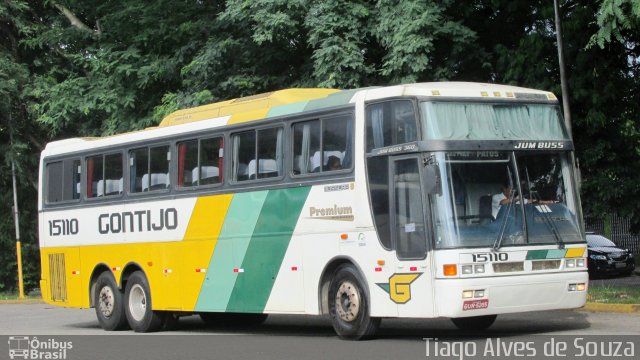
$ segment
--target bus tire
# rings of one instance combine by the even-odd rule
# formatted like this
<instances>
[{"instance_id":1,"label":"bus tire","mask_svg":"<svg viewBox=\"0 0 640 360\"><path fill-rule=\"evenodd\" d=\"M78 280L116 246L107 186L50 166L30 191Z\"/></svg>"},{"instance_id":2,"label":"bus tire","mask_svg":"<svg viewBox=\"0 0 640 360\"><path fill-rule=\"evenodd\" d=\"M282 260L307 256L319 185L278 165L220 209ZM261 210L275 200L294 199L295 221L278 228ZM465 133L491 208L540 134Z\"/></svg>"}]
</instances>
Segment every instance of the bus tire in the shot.
<instances>
[{"instance_id":1,"label":"bus tire","mask_svg":"<svg viewBox=\"0 0 640 360\"><path fill-rule=\"evenodd\" d=\"M364 339L372 337L378 329L380 322L380 318L373 318L369 316L370 307L368 295L362 279L358 271L352 265L342 265L336 271L329 287L328 299L329 313L333 327L338 336L343 339L356 340Z\"/></svg>"},{"instance_id":2,"label":"bus tire","mask_svg":"<svg viewBox=\"0 0 640 360\"><path fill-rule=\"evenodd\" d=\"M137 332L154 332L160 330L164 324L165 313L152 310L152 302L149 284L145 275L140 270L132 273L127 282L125 289L125 311L127 320L131 328Z\"/></svg>"},{"instance_id":3,"label":"bus tire","mask_svg":"<svg viewBox=\"0 0 640 360\"><path fill-rule=\"evenodd\" d=\"M94 293L96 315L100 325L104 330L109 331L123 330L127 329L127 319L125 314L124 305L123 294L118 287L114 278L111 273L105 271L100 274L97 279L95 285L95 295Z\"/></svg>"},{"instance_id":4,"label":"bus tire","mask_svg":"<svg viewBox=\"0 0 640 360\"><path fill-rule=\"evenodd\" d=\"M462 330L484 330L488 328L496 321L497 315L484 315L486 316L481 316L458 318L453 318L451 319L455 326Z\"/></svg>"}]
</instances>

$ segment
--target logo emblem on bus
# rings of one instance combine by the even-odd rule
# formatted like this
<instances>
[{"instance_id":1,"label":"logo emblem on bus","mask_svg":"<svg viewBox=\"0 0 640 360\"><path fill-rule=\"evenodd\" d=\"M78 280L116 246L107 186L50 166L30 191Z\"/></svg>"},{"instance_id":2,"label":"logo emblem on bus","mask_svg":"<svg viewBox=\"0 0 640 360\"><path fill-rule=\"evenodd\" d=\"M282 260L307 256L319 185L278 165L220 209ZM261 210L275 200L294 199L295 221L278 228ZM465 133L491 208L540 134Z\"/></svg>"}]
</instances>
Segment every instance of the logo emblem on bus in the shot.
<instances>
[{"instance_id":1,"label":"logo emblem on bus","mask_svg":"<svg viewBox=\"0 0 640 360\"><path fill-rule=\"evenodd\" d=\"M392 275L389 279L389 283L376 283L379 287L389 294L391 300L398 304L404 304L411 300L411 289L410 285L423 273L397 273Z\"/></svg>"}]
</instances>

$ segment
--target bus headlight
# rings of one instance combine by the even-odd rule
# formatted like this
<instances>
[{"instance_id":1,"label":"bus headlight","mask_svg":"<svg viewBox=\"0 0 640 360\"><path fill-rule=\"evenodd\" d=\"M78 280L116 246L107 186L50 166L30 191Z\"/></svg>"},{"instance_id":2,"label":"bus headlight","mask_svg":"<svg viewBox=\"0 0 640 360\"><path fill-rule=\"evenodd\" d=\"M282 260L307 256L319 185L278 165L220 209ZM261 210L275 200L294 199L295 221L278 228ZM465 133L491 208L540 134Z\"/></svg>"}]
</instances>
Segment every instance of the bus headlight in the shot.
<instances>
[{"instance_id":1,"label":"bus headlight","mask_svg":"<svg viewBox=\"0 0 640 360\"><path fill-rule=\"evenodd\" d=\"M462 294L463 299L469 299L473 298L474 295L474 291L472 290L464 290Z\"/></svg>"},{"instance_id":2,"label":"bus headlight","mask_svg":"<svg viewBox=\"0 0 640 360\"><path fill-rule=\"evenodd\" d=\"M568 268L575 268L576 264L576 263L575 259L566 259L565 263L565 267Z\"/></svg>"},{"instance_id":3,"label":"bus headlight","mask_svg":"<svg viewBox=\"0 0 640 360\"><path fill-rule=\"evenodd\" d=\"M461 271L463 275L470 274L474 273L473 272L473 266L471 265L462 265L461 267Z\"/></svg>"},{"instance_id":4,"label":"bus headlight","mask_svg":"<svg viewBox=\"0 0 640 360\"><path fill-rule=\"evenodd\" d=\"M585 259L583 258L579 259L577 259L576 262L576 267L585 267L586 263Z\"/></svg>"},{"instance_id":5,"label":"bus headlight","mask_svg":"<svg viewBox=\"0 0 640 360\"><path fill-rule=\"evenodd\" d=\"M484 263L479 265L474 265L474 272L477 273L484 273L485 271Z\"/></svg>"}]
</instances>

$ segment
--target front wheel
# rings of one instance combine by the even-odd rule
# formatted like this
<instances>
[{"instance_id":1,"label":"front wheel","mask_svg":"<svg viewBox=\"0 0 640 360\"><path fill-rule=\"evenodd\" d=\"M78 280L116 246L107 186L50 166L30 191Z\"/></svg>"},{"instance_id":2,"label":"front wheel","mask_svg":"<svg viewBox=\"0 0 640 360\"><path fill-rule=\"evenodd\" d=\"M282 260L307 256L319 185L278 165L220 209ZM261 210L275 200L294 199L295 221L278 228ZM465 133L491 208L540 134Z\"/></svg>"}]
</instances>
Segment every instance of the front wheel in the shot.
<instances>
[{"instance_id":1,"label":"front wheel","mask_svg":"<svg viewBox=\"0 0 640 360\"><path fill-rule=\"evenodd\" d=\"M451 319L455 326L462 330L484 330L488 328L496 321L497 315L486 315L484 316L480 316L460 318L453 318Z\"/></svg>"},{"instance_id":2,"label":"front wheel","mask_svg":"<svg viewBox=\"0 0 640 360\"><path fill-rule=\"evenodd\" d=\"M329 287L329 296L328 300L330 317L335 331L339 337L345 339L358 340L372 337L378 329L380 322L380 318L372 318L369 314L370 307L369 302L368 295L363 285L364 284L359 273L353 266L347 265L343 265L338 268Z\"/></svg>"},{"instance_id":3,"label":"front wheel","mask_svg":"<svg viewBox=\"0 0 640 360\"><path fill-rule=\"evenodd\" d=\"M141 271L136 271L128 279L125 289L125 297L126 303L125 307L126 317L131 328L137 332L152 332L160 330L164 324L166 313L164 313L152 310L152 302L149 284L145 275Z\"/></svg>"}]
</instances>

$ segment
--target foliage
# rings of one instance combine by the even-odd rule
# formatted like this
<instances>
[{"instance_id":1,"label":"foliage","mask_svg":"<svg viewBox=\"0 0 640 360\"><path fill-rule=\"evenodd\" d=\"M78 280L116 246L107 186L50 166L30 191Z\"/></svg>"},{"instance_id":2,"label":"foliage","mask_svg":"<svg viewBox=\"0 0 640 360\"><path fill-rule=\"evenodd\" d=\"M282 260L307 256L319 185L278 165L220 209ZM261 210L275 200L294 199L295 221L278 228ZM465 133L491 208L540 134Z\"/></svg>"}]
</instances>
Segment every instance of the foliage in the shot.
<instances>
[{"instance_id":1,"label":"foliage","mask_svg":"<svg viewBox=\"0 0 640 360\"><path fill-rule=\"evenodd\" d=\"M598 31L591 38L588 45L592 46L596 43L600 48L604 48L605 44L610 42L614 39L621 43L627 43L630 39L629 32L635 32L636 36L640 26L640 0L603 0L598 11L597 19Z\"/></svg>"},{"instance_id":2,"label":"foliage","mask_svg":"<svg viewBox=\"0 0 640 360\"><path fill-rule=\"evenodd\" d=\"M414 82L445 80L496 82L545 89L560 93L552 1L543 0L475 0L471 2L420 0L226 0L136 0L48 0L41 2L7 0L0 2L0 230L0 290L15 288L14 232L11 211L12 198L11 159L16 165L27 286L36 287L39 276L36 188L39 152L48 141L77 136L102 136L151 126L176 109L288 87L335 87L346 88ZM640 100L637 94L640 76L639 1L635 0L560 0L573 120L573 131L583 176L583 202L586 213L597 216L613 210L640 221L640 184L635 179L640 170Z\"/></svg>"}]
</instances>

